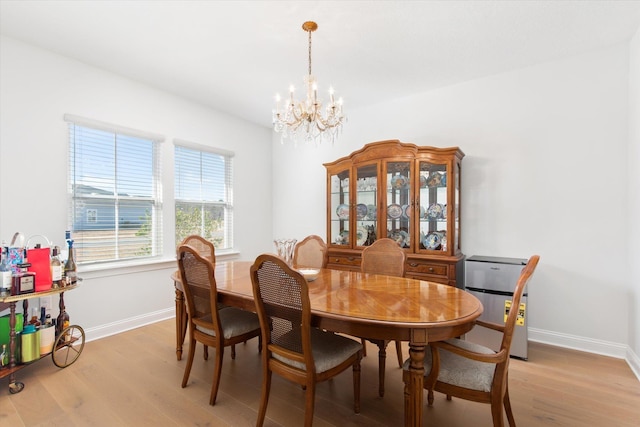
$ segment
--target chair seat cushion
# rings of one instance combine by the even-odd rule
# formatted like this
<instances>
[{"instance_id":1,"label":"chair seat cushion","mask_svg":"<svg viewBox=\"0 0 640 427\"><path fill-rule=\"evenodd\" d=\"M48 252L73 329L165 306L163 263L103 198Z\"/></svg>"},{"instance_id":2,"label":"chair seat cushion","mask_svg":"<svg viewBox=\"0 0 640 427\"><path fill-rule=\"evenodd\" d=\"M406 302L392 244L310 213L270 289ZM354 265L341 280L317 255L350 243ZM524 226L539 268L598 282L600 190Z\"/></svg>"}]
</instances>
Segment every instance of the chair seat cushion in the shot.
<instances>
[{"instance_id":1,"label":"chair seat cushion","mask_svg":"<svg viewBox=\"0 0 640 427\"><path fill-rule=\"evenodd\" d=\"M315 328L311 328L311 334L312 352L314 359L316 373L324 372L338 365L362 349L361 343L349 338ZM273 353L274 358L294 367L302 370L306 369L305 365L300 362L291 360L280 355ZM295 340L299 340L300 330L293 330L287 334L296 334ZM290 337L283 337L285 341L289 341L293 339Z\"/></svg>"},{"instance_id":2,"label":"chair seat cushion","mask_svg":"<svg viewBox=\"0 0 640 427\"><path fill-rule=\"evenodd\" d=\"M490 392L496 365L491 363L475 361L439 348L440 360L440 369L438 377L438 381L449 384L470 389L488 392ZM472 352L484 354L495 354L495 351L481 345L467 341L458 339L451 339L446 341L455 346ZM428 346L425 352L424 364L425 376L430 373L432 364L431 350ZM408 359L404 364L404 369L408 369L409 363Z\"/></svg>"},{"instance_id":3,"label":"chair seat cushion","mask_svg":"<svg viewBox=\"0 0 640 427\"><path fill-rule=\"evenodd\" d=\"M258 316L254 313L232 307L226 307L218 312L225 340L233 337L247 333L260 328ZM196 325L196 329L204 333L215 336L215 331L212 329L206 328L200 325ZM210 323L213 321L210 314L198 320Z\"/></svg>"}]
</instances>

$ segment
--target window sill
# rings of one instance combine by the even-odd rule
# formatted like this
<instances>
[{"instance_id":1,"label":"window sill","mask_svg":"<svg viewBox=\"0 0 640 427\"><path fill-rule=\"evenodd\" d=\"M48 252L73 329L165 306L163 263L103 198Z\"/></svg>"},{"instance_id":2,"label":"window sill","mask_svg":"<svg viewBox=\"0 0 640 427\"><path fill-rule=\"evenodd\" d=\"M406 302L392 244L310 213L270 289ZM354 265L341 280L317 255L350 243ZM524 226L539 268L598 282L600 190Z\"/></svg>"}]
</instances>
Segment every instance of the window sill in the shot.
<instances>
[{"instance_id":1,"label":"window sill","mask_svg":"<svg viewBox=\"0 0 640 427\"><path fill-rule=\"evenodd\" d=\"M126 274L141 273L145 272L177 268L176 258L159 258L159 259L131 261L125 262L104 263L87 265L78 267L78 274L83 280L107 277L117 276ZM221 260L236 257L240 253L235 251L220 253L216 253L216 259Z\"/></svg>"}]
</instances>

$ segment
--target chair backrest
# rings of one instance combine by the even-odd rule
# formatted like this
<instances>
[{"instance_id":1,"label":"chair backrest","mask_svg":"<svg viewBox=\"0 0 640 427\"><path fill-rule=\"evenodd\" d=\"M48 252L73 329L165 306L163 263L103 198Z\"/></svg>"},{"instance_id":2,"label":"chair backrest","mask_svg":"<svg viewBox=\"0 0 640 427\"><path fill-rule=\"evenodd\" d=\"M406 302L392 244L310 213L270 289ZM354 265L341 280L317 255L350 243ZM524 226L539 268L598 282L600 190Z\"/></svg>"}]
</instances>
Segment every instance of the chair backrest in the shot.
<instances>
[{"instance_id":1,"label":"chair backrest","mask_svg":"<svg viewBox=\"0 0 640 427\"><path fill-rule=\"evenodd\" d=\"M309 235L295 246L293 260L293 265L297 267L326 268L328 258L327 251L327 246L322 238L316 235Z\"/></svg>"},{"instance_id":2,"label":"chair backrest","mask_svg":"<svg viewBox=\"0 0 640 427\"><path fill-rule=\"evenodd\" d=\"M201 255L197 249L189 245L181 245L178 249L178 264L181 277L183 290L185 296L187 311L192 321L195 318L201 318L211 315L211 321L213 322L216 333L221 330L217 310L217 289L214 274L214 266L212 262Z\"/></svg>"},{"instance_id":3,"label":"chair backrest","mask_svg":"<svg viewBox=\"0 0 640 427\"><path fill-rule=\"evenodd\" d=\"M188 245L197 250L199 254L210 261L215 265L215 248L213 243L198 235L190 235L183 240L180 245Z\"/></svg>"},{"instance_id":4,"label":"chair backrest","mask_svg":"<svg viewBox=\"0 0 640 427\"><path fill-rule=\"evenodd\" d=\"M405 270L406 253L395 240L388 238L383 238L375 241L372 245L365 248L362 252L361 271L364 273L370 273L402 277L404 276Z\"/></svg>"},{"instance_id":5,"label":"chair backrest","mask_svg":"<svg viewBox=\"0 0 640 427\"><path fill-rule=\"evenodd\" d=\"M279 360L286 359L304 364L308 375L315 372L314 360L311 349L310 328L310 303L307 282L301 274L288 266L285 261L274 255L264 254L257 257L250 270L256 307L262 330L263 344L263 351L268 351L266 358L271 358L274 354L280 356Z\"/></svg>"},{"instance_id":6,"label":"chair backrest","mask_svg":"<svg viewBox=\"0 0 640 427\"><path fill-rule=\"evenodd\" d=\"M513 294L511 307L505 323L503 336L501 344L501 350L506 350L508 356L510 352L510 348L519 311L520 302L526 286L530 280L539 262L539 254L531 256L526 265L522 270L518 280Z\"/></svg>"}]
</instances>

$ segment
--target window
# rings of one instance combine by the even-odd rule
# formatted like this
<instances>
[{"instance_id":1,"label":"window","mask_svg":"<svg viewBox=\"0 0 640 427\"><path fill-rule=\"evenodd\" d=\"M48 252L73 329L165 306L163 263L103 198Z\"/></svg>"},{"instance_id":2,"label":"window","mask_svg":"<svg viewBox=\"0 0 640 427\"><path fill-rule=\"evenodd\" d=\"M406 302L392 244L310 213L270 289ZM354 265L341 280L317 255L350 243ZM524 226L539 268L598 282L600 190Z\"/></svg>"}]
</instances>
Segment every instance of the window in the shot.
<instances>
[{"instance_id":1,"label":"window","mask_svg":"<svg viewBox=\"0 0 640 427\"><path fill-rule=\"evenodd\" d=\"M175 223L176 243L180 242L188 235L197 234L211 241L218 250L230 250L233 246L233 220L232 163L233 153L197 146L176 140L175 155Z\"/></svg>"},{"instance_id":2,"label":"window","mask_svg":"<svg viewBox=\"0 0 640 427\"><path fill-rule=\"evenodd\" d=\"M69 218L78 264L146 258L162 254L162 210L160 178L159 143L163 137L67 115L64 119L69 122L69 180L70 206Z\"/></svg>"}]
</instances>

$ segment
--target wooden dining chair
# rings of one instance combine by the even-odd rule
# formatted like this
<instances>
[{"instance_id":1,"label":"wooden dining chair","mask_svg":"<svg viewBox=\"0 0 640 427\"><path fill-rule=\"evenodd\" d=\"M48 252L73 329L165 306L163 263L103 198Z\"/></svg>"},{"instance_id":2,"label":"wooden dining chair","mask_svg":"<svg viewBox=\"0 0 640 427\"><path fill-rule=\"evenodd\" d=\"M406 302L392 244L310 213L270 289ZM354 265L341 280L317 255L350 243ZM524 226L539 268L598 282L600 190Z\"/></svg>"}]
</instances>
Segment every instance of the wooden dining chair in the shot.
<instances>
[{"instance_id":1,"label":"wooden dining chair","mask_svg":"<svg viewBox=\"0 0 640 427\"><path fill-rule=\"evenodd\" d=\"M500 349L497 352L481 345L458 339L430 343L431 351L425 351L424 367L425 371L424 388L428 390L428 404L432 406L434 398L434 390L446 394L448 401L453 396L468 400L490 404L494 427L504 426L503 406L510 426L515 427L515 422L510 403L508 387L508 370L510 358L510 350L513 334L518 317L520 303L525 287L531 278L539 261L539 255L533 255L523 269L516 284L510 311L504 325L477 320L476 327L484 327L503 333ZM408 375L409 360L406 360L403 375Z\"/></svg>"},{"instance_id":2,"label":"wooden dining chair","mask_svg":"<svg viewBox=\"0 0 640 427\"><path fill-rule=\"evenodd\" d=\"M352 339L310 326L311 313L308 283L298 271L292 269L281 259L274 255L265 254L258 256L250 270L255 302L262 331L262 337L265 347L262 353L263 368L262 391L256 426L262 426L265 418L273 372L304 387L305 391L305 426L312 426L314 410L316 383L330 379L352 366L353 374L354 400L354 412L360 413L360 363L362 356L362 347L360 343Z\"/></svg>"},{"instance_id":3,"label":"wooden dining chair","mask_svg":"<svg viewBox=\"0 0 640 427\"><path fill-rule=\"evenodd\" d=\"M215 265L216 260L215 257L215 248L213 243L203 237L199 235L189 235L181 242L179 246L184 245L188 245L197 250L199 255L209 260Z\"/></svg>"},{"instance_id":4,"label":"wooden dining chair","mask_svg":"<svg viewBox=\"0 0 640 427\"><path fill-rule=\"evenodd\" d=\"M219 310L217 304L217 291L214 273L214 266L211 261L201 256L196 249L188 245L181 245L178 250L178 262L186 303L189 328L189 352L182 383L182 388L186 387L193 361L197 342L215 349L215 359L213 379L210 400L211 405L215 404L222 368L224 348L245 341L254 337L260 337L260 323L256 314L232 307ZM232 353L232 360L236 355Z\"/></svg>"},{"instance_id":5,"label":"wooden dining chair","mask_svg":"<svg viewBox=\"0 0 640 427\"><path fill-rule=\"evenodd\" d=\"M328 260L327 246L322 238L316 235L309 235L296 245L294 250L293 263L294 267L325 268Z\"/></svg>"},{"instance_id":6,"label":"wooden dining chair","mask_svg":"<svg viewBox=\"0 0 640 427\"><path fill-rule=\"evenodd\" d=\"M188 245L197 250L199 255L209 260L215 265L216 261L214 244L210 241L199 235L189 235L182 241L180 245ZM183 336L185 336L186 332L187 321L186 315L182 322L183 326ZM203 355L205 360L208 360L208 347L204 345ZM235 345L231 346L232 357L235 358ZM218 310L228 307L218 302Z\"/></svg>"},{"instance_id":7,"label":"wooden dining chair","mask_svg":"<svg viewBox=\"0 0 640 427\"><path fill-rule=\"evenodd\" d=\"M395 240L388 238L382 238L375 241L372 245L367 247L362 251L361 266L362 273L369 273L400 277L404 276L405 269L406 253ZM377 345L379 349L379 396L384 397L384 383L386 363L386 348L389 342L388 340L382 340L367 338L363 338L363 347L365 339ZM395 341L397 355L399 367L402 368L403 364L403 359L401 345L400 341Z\"/></svg>"}]
</instances>

